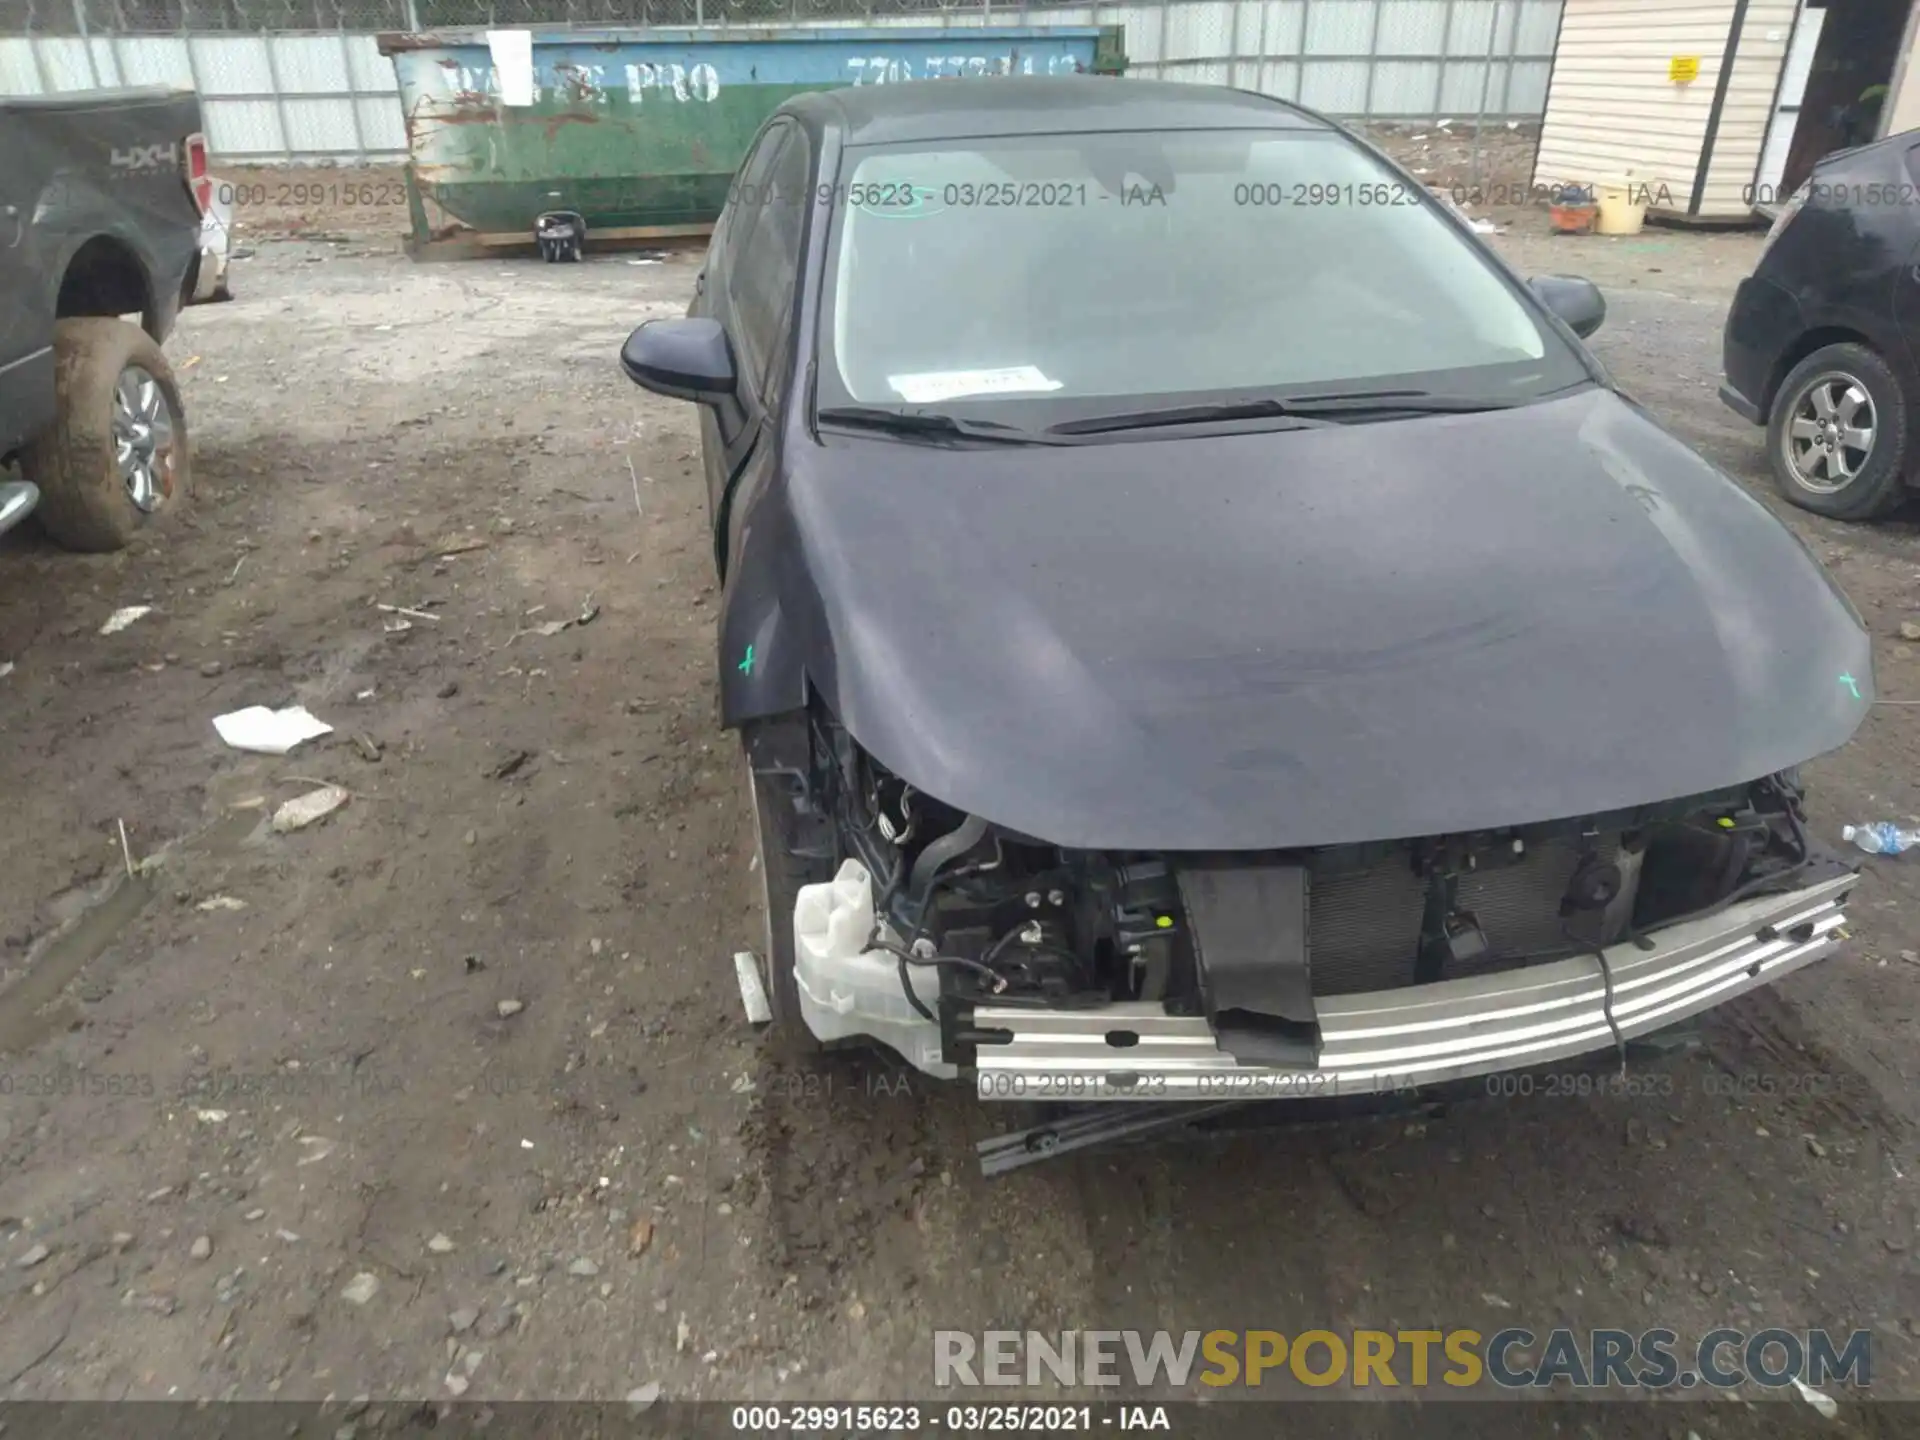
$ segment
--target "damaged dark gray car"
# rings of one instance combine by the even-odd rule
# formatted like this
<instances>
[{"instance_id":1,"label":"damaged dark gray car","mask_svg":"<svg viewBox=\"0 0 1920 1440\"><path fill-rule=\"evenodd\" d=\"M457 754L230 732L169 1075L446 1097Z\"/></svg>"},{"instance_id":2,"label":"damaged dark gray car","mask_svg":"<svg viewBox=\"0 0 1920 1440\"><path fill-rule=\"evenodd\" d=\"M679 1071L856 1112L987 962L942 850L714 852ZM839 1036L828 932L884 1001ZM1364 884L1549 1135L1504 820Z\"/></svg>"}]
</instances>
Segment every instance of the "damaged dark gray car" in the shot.
<instances>
[{"instance_id":1,"label":"damaged dark gray car","mask_svg":"<svg viewBox=\"0 0 1920 1440\"><path fill-rule=\"evenodd\" d=\"M1848 740L1872 702L1869 643L1858 615L1803 545L1761 505L1619 393L1582 344L1605 310L1585 281L1521 281L1416 181L1345 130L1282 102L1229 90L1087 77L874 87L793 98L767 123L741 169L687 318L642 325L622 354L639 385L700 403L717 562L724 580L719 669L724 723L740 729L750 765L769 923L762 951L777 1025L806 1044L871 1039L990 1098L1143 1101L1361 1093L1443 1082L1612 1049L1823 957L1839 942L1855 871L1808 835L1796 766Z\"/></svg>"}]
</instances>

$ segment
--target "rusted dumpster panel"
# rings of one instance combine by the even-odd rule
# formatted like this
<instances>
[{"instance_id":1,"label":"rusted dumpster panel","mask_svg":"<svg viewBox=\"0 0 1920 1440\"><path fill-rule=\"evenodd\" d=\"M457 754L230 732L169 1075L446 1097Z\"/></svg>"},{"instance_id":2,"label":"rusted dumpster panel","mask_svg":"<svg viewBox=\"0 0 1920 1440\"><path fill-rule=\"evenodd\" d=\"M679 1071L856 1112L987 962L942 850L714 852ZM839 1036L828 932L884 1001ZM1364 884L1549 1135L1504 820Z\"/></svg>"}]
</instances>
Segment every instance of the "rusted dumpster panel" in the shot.
<instances>
[{"instance_id":1,"label":"rusted dumpster panel","mask_svg":"<svg viewBox=\"0 0 1920 1440\"><path fill-rule=\"evenodd\" d=\"M418 190L475 231L529 239L536 214L550 210L580 211L593 234L662 232L712 223L747 144L771 110L794 93L842 86L1005 74L1118 73L1125 67L1119 27L792 28L785 29L536 31L506 37L478 30L382 35L379 47L394 63L406 117L410 174Z\"/></svg>"}]
</instances>

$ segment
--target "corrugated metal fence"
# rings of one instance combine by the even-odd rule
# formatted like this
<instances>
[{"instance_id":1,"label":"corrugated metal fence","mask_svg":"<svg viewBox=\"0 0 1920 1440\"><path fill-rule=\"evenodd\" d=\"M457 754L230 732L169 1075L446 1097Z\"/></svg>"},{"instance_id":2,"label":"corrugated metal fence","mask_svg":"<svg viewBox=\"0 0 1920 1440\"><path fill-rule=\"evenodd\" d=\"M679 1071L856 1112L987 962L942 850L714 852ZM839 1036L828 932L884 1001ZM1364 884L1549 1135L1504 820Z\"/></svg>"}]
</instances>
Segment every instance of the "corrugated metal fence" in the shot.
<instances>
[{"instance_id":1,"label":"corrugated metal fence","mask_svg":"<svg viewBox=\"0 0 1920 1440\"><path fill-rule=\"evenodd\" d=\"M211 146L220 160L238 162L391 160L403 155L405 139L393 72L374 44L375 32L455 25L836 25L1123 24L1132 74L1258 89L1342 118L1378 121L1533 120L1541 115L1562 0L1155 0L1070 6L983 0L961 6L930 0L495 0L0 0L0 95L150 83L192 84L203 97Z\"/></svg>"}]
</instances>

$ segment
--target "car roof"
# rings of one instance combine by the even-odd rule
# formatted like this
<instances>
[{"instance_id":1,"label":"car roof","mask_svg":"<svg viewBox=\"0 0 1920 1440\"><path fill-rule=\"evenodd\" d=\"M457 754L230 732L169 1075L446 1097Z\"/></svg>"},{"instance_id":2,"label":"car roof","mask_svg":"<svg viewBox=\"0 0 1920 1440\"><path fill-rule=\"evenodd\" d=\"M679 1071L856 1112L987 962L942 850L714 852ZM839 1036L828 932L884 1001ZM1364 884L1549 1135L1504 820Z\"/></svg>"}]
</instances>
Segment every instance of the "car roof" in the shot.
<instances>
[{"instance_id":1,"label":"car roof","mask_svg":"<svg viewBox=\"0 0 1920 1440\"><path fill-rule=\"evenodd\" d=\"M1272 97L1219 86L1089 75L1051 77L1019 76L856 86L792 97L779 108L818 130L837 130L847 145L872 145L952 138L1105 131L1238 129L1335 130L1324 118Z\"/></svg>"}]
</instances>

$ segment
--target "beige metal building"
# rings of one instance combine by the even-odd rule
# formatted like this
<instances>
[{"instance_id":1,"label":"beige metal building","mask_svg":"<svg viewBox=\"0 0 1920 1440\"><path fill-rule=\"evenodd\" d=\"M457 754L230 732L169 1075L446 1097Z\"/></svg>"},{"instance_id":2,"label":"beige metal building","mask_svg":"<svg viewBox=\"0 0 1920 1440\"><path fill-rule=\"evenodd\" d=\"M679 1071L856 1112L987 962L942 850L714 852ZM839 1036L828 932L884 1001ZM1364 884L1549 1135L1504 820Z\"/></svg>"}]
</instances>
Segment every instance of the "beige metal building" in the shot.
<instances>
[{"instance_id":1,"label":"beige metal building","mask_svg":"<svg viewBox=\"0 0 1920 1440\"><path fill-rule=\"evenodd\" d=\"M1535 186L1627 183L1655 216L1727 223L1766 213L1805 179L1816 160L1836 149L1920 125L1920 64L1908 63L1915 41L1915 0L1706 0L1697 4L1664 0L1565 0L1534 173Z\"/></svg>"}]
</instances>

